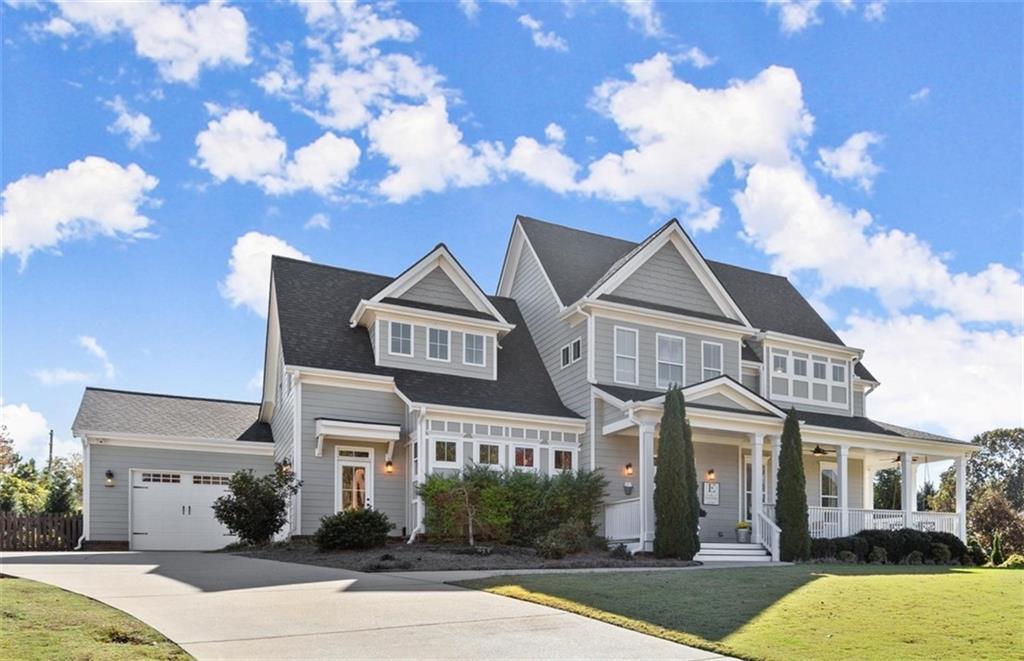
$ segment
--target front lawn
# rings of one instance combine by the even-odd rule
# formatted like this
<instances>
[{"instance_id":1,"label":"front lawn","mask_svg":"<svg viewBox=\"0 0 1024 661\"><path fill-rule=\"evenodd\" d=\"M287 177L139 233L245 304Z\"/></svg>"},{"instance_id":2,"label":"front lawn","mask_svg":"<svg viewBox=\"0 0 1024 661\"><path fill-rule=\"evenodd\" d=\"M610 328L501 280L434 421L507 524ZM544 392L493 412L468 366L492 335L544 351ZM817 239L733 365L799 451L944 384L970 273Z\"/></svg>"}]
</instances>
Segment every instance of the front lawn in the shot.
<instances>
[{"instance_id":1,"label":"front lawn","mask_svg":"<svg viewBox=\"0 0 1024 661\"><path fill-rule=\"evenodd\" d=\"M182 660L191 658L187 653L153 629L120 611L80 595L37 582L0 575L0 659L98 659L111 660L144 658Z\"/></svg>"},{"instance_id":2,"label":"front lawn","mask_svg":"<svg viewBox=\"0 0 1024 661\"><path fill-rule=\"evenodd\" d=\"M1024 571L971 568L802 564L796 566L668 572L524 575L465 582L461 585L559 608L688 645L750 659L1021 659L1024 648Z\"/></svg>"}]
</instances>

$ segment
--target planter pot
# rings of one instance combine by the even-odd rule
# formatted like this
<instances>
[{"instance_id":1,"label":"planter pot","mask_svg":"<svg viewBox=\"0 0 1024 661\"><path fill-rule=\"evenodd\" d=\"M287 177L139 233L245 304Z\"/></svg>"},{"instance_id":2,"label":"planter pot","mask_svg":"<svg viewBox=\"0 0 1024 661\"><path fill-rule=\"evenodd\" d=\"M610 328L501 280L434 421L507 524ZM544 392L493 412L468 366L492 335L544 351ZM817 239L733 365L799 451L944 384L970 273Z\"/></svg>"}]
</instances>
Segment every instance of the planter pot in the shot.
<instances>
[{"instance_id":1,"label":"planter pot","mask_svg":"<svg viewBox=\"0 0 1024 661\"><path fill-rule=\"evenodd\" d=\"M751 539L751 530L748 528L744 529L737 529L736 533L737 543L750 543Z\"/></svg>"}]
</instances>

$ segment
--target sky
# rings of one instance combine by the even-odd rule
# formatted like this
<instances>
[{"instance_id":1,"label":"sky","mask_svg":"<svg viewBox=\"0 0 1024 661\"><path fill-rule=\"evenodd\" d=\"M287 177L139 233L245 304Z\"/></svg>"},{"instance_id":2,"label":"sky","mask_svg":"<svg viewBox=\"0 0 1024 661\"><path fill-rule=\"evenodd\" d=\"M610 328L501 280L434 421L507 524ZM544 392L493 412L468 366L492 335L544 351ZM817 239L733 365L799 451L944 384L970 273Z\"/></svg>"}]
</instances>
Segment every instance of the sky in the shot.
<instances>
[{"instance_id":1,"label":"sky","mask_svg":"<svg viewBox=\"0 0 1024 661\"><path fill-rule=\"evenodd\" d=\"M708 258L787 275L849 344L865 350L864 362L883 384L868 399L869 416L965 439L989 428L1022 424L1024 353L1022 106L1022 5L795 1L703 4L475 2L359 5L288 3L132 4L8 1L3 6L2 199L2 351L0 416L25 456L44 457L48 429L55 429L57 455L79 449L70 428L85 385L254 401L260 396L270 253L394 276L443 240L487 291L494 291L514 216L522 214L637 241L676 216Z\"/></svg>"}]
</instances>

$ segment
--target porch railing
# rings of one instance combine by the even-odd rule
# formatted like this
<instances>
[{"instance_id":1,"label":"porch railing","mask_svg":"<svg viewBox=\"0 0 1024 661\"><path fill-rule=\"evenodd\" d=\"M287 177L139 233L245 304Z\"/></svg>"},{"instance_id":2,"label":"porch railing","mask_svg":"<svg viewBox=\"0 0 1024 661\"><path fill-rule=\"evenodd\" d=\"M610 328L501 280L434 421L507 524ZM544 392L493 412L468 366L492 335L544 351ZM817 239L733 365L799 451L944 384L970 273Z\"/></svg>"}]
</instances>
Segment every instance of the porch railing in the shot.
<instances>
[{"instance_id":1,"label":"porch railing","mask_svg":"<svg viewBox=\"0 0 1024 661\"><path fill-rule=\"evenodd\" d=\"M942 532L954 534L958 534L958 528L957 517L955 513L941 512L912 512L912 527L919 530L926 531Z\"/></svg>"},{"instance_id":2,"label":"porch railing","mask_svg":"<svg viewBox=\"0 0 1024 661\"><path fill-rule=\"evenodd\" d=\"M757 538L755 541L768 550L771 555L773 561L779 561L780 557L780 529L774 521L763 512L758 514Z\"/></svg>"},{"instance_id":3,"label":"porch railing","mask_svg":"<svg viewBox=\"0 0 1024 661\"><path fill-rule=\"evenodd\" d=\"M632 498L605 504L605 537L611 541L633 540L639 539L640 531L640 498Z\"/></svg>"},{"instance_id":4,"label":"porch railing","mask_svg":"<svg viewBox=\"0 0 1024 661\"><path fill-rule=\"evenodd\" d=\"M769 520L773 522L777 521L776 514L776 507L774 503L764 503L762 506L762 510Z\"/></svg>"},{"instance_id":5,"label":"porch railing","mask_svg":"<svg viewBox=\"0 0 1024 661\"><path fill-rule=\"evenodd\" d=\"M904 512L899 510L849 509L850 522L849 529L850 534L854 534L862 530L894 530L906 527Z\"/></svg>"},{"instance_id":6,"label":"porch railing","mask_svg":"<svg viewBox=\"0 0 1024 661\"><path fill-rule=\"evenodd\" d=\"M907 527L905 512L901 510L879 510L850 508L848 512L848 534L855 534L863 530L895 530ZM812 537L837 537L841 535L842 510L838 508L813 506L808 508L808 516L809 530ZM958 534L957 514L949 512L912 512L909 527L917 530L943 532Z\"/></svg>"},{"instance_id":7,"label":"porch railing","mask_svg":"<svg viewBox=\"0 0 1024 661\"><path fill-rule=\"evenodd\" d=\"M812 506L808 508L808 526L811 538L831 538L841 536L841 510L837 508Z\"/></svg>"}]
</instances>

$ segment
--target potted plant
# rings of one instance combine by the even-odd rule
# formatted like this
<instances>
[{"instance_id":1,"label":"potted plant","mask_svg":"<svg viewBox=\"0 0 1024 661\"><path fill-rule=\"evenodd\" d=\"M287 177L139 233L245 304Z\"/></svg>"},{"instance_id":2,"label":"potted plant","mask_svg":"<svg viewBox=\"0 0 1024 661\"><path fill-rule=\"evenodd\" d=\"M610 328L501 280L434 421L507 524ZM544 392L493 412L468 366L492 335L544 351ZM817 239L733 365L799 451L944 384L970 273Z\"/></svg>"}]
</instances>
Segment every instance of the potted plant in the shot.
<instances>
[{"instance_id":1,"label":"potted plant","mask_svg":"<svg viewBox=\"0 0 1024 661\"><path fill-rule=\"evenodd\" d=\"M738 522L736 525L736 538L738 543L750 543L751 539L751 527L748 521L743 520Z\"/></svg>"}]
</instances>

